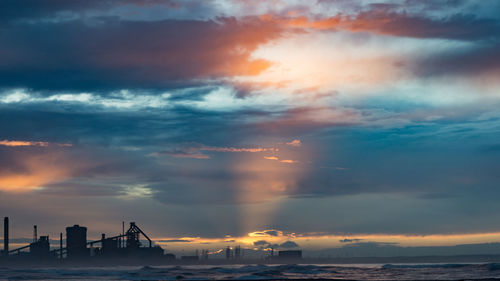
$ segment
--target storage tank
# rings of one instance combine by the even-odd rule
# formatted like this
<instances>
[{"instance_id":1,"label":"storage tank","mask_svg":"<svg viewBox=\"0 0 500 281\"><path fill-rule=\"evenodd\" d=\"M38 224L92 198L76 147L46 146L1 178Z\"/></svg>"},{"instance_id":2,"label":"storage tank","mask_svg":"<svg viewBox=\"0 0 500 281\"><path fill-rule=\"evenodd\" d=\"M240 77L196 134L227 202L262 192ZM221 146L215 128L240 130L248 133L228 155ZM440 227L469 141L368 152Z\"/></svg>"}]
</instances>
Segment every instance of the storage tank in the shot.
<instances>
[{"instance_id":1,"label":"storage tank","mask_svg":"<svg viewBox=\"0 0 500 281\"><path fill-rule=\"evenodd\" d=\"M70 258L83 257L87 257L91 254L87 246L87 227L82 227L78 225L74 225L74 226L66 228L66 235L67 257Z\"/></svg>"}]
</instances>

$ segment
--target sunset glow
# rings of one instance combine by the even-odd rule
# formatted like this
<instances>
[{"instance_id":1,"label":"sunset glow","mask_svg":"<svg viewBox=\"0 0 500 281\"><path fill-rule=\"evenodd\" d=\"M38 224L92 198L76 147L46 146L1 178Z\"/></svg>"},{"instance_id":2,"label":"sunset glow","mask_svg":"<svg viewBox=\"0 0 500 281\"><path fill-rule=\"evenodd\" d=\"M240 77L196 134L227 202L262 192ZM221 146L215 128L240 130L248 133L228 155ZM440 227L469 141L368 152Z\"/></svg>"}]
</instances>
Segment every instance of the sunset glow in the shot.
<instances>
[{"instance_id":1,"label":"sunset glow","mask_svg":"<svg viewBox=\"0 0 500 281\"><path fill-rule=\"evenodd\" d=\"M488 245L498 246L500 235L500 1L394 1L390 0L316 1L150 0L108 1L19 1L0 3L0 216L8 216L17 223L12 233L19 245L35 223L52 237L57 237L64 227L75 224L86 225L89 236L99 240L102 233L120 233L122 221L136 222L147 229L157 244L181 254L203 248L222 258L221 248L241 246L257 257L266 257L271 250L300 249L311 256L376 255L379 250L388 256L401 251L410 255L464 254L484 254Z\"/></svg>"}]
</instances>

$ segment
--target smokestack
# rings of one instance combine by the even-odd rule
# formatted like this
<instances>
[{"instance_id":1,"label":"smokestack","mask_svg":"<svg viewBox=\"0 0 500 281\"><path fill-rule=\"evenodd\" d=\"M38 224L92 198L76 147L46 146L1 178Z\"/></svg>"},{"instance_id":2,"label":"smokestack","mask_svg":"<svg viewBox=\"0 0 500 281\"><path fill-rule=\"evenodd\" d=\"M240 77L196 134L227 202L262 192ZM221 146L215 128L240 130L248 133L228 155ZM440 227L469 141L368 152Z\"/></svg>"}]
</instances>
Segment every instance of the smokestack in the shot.
<instances>
[{"instance_id":1,"label":"smokestack","mask_svg":"<svg viewBox=\"0 0 500 281\"><path fill-rule=\"evenodd\" d=\"M121 247L124 248L125 246L125 238L123 237L125 234L124 227L125 229L124 225L125 225L124 221L122 221L122 236L121 238L122 242Z\"/></svg>"},{"instance_id":2,"label":"smokestack","mask_svg":"<svg viewBox=\"0 0 500 281\"><path fill-rule=\"evenodd\" d=\"M6 217L4 219L4 255L7 256L8 256L9 252L9 219L10 218Z\"/></svg>"},{"instance_id":3,"label":"smokestack","mask_svg":"<svg viewBox=\"0 0 500 281\"><path fill-rule=\"evenodd\" d=\"M37 232L37 225L34 225L33 234L33 242L37 242L38 241Z\"/></svg>"},{"instance_id":4,"label":"smokestack","mask_svg":"<svg viewBox=\"0 0 500 281\"><path fill-rule=\"evenodd\" d=\"M64 258L63 257L63 234L61 231L60 236L60 259Z\"/></svg>"}]
</instances>

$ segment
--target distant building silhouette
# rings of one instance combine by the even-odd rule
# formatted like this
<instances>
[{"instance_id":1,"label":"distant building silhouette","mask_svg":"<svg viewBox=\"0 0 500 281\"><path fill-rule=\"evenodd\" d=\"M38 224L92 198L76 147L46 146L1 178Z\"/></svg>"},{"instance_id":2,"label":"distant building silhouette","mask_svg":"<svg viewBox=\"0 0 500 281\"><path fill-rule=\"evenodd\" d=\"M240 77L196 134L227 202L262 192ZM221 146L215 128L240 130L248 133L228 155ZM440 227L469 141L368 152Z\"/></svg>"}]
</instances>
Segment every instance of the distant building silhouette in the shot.
<instances>
[{"instance_id":1,"label":"distant building silhouette","mask_svg":"<svg viewBox=\"0 0 500 281\"><path fill-rule=\"evenodd\" d=\"M288 259L294 258L294 259L298 258L302 258L302 251L300 250L284 250L278 252L278 256L279 258Z\"/></svg>"},{"instance_id":2,"label":"distant building silhouette","mask_svg":"<svg viewBox=\"0 0 500 281\"><path fill-rule=\"evenodd\" d=\"M9 252L9 219L10 218L6 217L4 219L4 249L3 254L4 256L8 256Z\"/></svg>"},{"instance_id":3,"label":"distant building silhouette","mask_svg":"<svg viewBox=\"0 0 500 281\"><path fill-rule=\"evenodd\" d=\"M86 257L90 256L90 252L87 246L87 227L81 227L78 225L74 225L74 226L66 228L66 236L67 258L79 258Z\"/></svg>"},{"instance_id":4,"label":"distant building silhouette","mask_svg":"<svg viewBox=\"0 0 500 281\"><path fill-rule=\"evenodd\" d=\"M236 259L240 259L241 257L241 248L238 244L234 250L234 258Z\"/></svg>"},{"instance_id":5,"label":"distant building silhouette","mask_svg":"<svg viewBox=\"0 0 500 281\"><path fill-rule=\"evenodd\" d=\"M196 255L192 255L194 256L181 256L181 260L186 261L198 261L199 259L200 258Z\"/></svg>"},{"instance_id":6,"label":"distant building silhouette","mask_svg":"<svg viewBox=\"0 0 500 281\"><path fill-rule=\"evenodd\" d=\"M203 249L201 255L201 259L204 260L208 260L209 254L209 250L205 249Z\"/></svg>"},{"instance_id":7,"label":"distant building silhouette","mask_svg":"<svg viewBox=\"0 0 500 281\"><path fill-rule=\"evenodd\" d=\"M30 244L29 249L31 257L40 258L48 258L50 255L50 247L49 236L39 236L41 237L37 241Z\"/></svg>"},{"instance_id":8,"label":"distant building silhouette","mask_svg":"<svg viewBox=\"0 0 500 281\"><path fill-rule=\"evenodd\" d=\"M4 250L2 254L9 254L14 259L19 259L35 261L40 258L64 259L64 253L67 259L76 260L86 260L90 258L103 261L110 261L117 258L152 259L158 259L175 260L175 255L171 254L164 254L164 250L159 246L153 246L152 240L133 222L130 223L130 228L125 232L123 227L121 234L107 238L105 234L101 234L101 240L87 241L87 228L79 225L66 227L66 248L63 247L63 233L60 233L59 245L58 249L50 249L50 241L49 236L38 236L36 224L33 229L33 240L30 244L9 251L9 233L8 218L4 218ZM147 240L147 246L142 246L141 240L141 236ZM199 259L198 252L195 259ZM29 252L25 251L29 248Z\"/></svg>"}]
</instances>

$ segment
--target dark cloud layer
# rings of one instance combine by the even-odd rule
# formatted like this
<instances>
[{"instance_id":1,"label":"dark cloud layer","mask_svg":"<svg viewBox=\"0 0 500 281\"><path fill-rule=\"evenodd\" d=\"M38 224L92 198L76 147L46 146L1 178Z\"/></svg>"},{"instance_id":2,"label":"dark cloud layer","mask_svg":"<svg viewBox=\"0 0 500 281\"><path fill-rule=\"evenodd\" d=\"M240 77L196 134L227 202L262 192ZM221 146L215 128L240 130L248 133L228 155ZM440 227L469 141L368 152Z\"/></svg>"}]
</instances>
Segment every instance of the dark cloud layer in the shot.
<instances>
[{"instance_id":1,"label":"dark cloud layer","mask_svg":"<svg viewBox=\"0 0 500 281\"><path fill-rule=\"evenodd\" d=\"M396 13L388 11L373 10L368 12L362 12L346 23L348 29L354 31L367 31L396 36L400 36L420 38L440 38L470 40L474 40L499 39L500 23L494 19L482 19L472 15L468 15L458 14L450 17L437 20L430 19L423 16L415 16L406 14Z\"/></svg>"},{"instance_id":2,"label":"dark cloud layer","mask_svg":"<svg viewBox=\"0 0 500 281\"><path fill-rule=\"evenodd\" d=\"M468 77L472 76L481 77L481 75L488 75L497 76L500 72L500 41L497 40L483 45L452 53L443 53L426 57L416 61L413 67L416 75L428 78L444 76L453 76Z\"/></svg>"},{"instance_id":3,"label":"dark cloud layer","mask_svg":"<svg viewBox=\"0 0 500 281\"><path fill-rule=\"evenodd\" d=\"M120 89L165 89L204 84L206 80L232 77L240 75L256 75L269 67L272 62L252 58L251 54L257 47L283 35L289 22L294 27L310 27L322 29L341 29L415 38L440 38L466 40L498 41L500 26L498 20L464 13L440 18L434 18L402 12L399 7L373 6L368 10L361 10L355 15L338 15L331 18L302 19L270 18L274 20L264 20L258 17L216 17L212 20L186 19L181 20L165 19L153 21L128 20L124 18L88 16L93 20L76 18L71 20L33 23L15 22L4 25L0 34L0 88L28 88L38 90L105 91ZM27 18L48 17L63 11L82 12L88 10L104 10L118 6L131 4L140 6L157 5L156 1L46 1L41 4L30 1L5 1L1 10L5 18ZM472 72L486 68L499 69L495 59L498 55L498 47L487 48L466 55L462 61L461 54L425 59L416 65L423 64L416 72L425 76L441 72ZM162 3L169 7L181 4L171 1ZM186 6L197 6L192 3Z\"/></svg>"},{"instance_id":4,"label":"dark cloud layer","mask_svg":"<svg viewBox=\"0 0 500 281\"><path fill-rule=\"evenodd\" d=\"M231 18L219 18L215 21L179 20L168 20L153 22L135 22L106 19L101 23L90 25L80 21L72 21L63 23L21 24L15 24L0 30L0 41L4 42L0 48L0 86L5 88L16 87L46 90L100 91L118 89L141 88L152 89L184 86L202 79L210 79L238 75L254 75L269 67L269 62L251 59L250 54L258 46L280 35L280 27L251 18L241 21Z\"/></svg>"},{"instance_id":5,"label":"dark cloud layer","mask_svg":"<svg viewBox=\"0 0 500 281\"><path fill-rule=\"evenodd\" d=\"M49 21L63 21L74 18L85 18L93 15L96 16L104 12L109 12L114 9L119 8L139 9L154 6L163 8L167 11L170 9L176 10L184 7L190 7L198 6L206 8L208 7L201 5L195 5L189 1L165 0L75 0L71 1L57 0L47 0L43 1L29 0L5 0L0 3L0 23L19 22L38 22L42 20Z\"/></svg>"}]
</instances>

